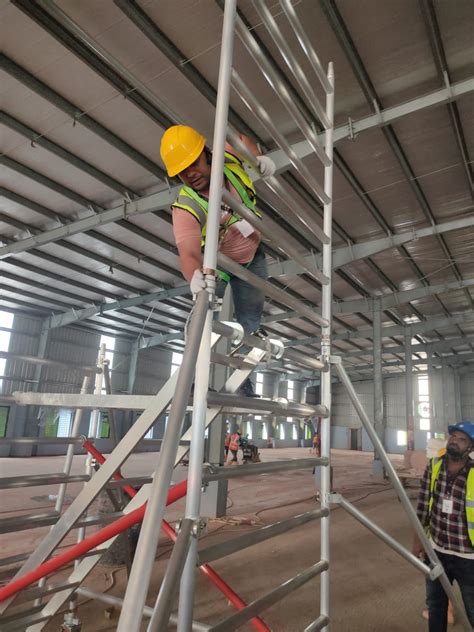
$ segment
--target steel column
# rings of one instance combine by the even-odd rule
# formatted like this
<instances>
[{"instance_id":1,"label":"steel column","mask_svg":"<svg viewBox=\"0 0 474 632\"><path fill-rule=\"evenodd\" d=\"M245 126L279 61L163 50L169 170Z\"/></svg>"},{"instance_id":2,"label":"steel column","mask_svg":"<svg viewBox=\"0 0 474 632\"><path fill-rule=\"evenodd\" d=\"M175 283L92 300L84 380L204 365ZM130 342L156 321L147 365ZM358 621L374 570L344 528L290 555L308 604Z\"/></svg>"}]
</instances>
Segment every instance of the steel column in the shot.
<instances>
[{"instance_id":1,"label":"steel column","mask_svg":"<svg viewBox=\"0 0 474 632\"><path fill-rule=\"evenodd\" d=\"M374 428L383 445L385 441L383 394L382 362L381 347L382 330L381 332L381 312L380 305L374 303L373 316L373 369L374 373L373 377L374 387ZM383 475L383 468L376 451L374 451L373 473L377 475Z\"/></svg>"},{"instance_id":2,"label":"steel column","mask_svg":"<svg viewBox=\"0 0 474 632\"><path fill-rule=\"evenodd\" d=\"M407 443L407 450L412 452L415 448L414 435L414 411L413 388L413 381L414 377L413 373L412 352L412 336L411 329L409 326L406 331L404 339L405 345L405 380L406 402L406 421Z\"/></svg>"},{"instance_id":3,"label":"steel column","mask_svg":"<svg viewBox=\"0 0 474 632\"><path fill-rule=\"evenodd\" d=\"M461 381L460 374L458 368L453 368L454 382L454 392L455 414L455 421L458 422L462 419L462 404Z\"/></svg>"}]
</instances>

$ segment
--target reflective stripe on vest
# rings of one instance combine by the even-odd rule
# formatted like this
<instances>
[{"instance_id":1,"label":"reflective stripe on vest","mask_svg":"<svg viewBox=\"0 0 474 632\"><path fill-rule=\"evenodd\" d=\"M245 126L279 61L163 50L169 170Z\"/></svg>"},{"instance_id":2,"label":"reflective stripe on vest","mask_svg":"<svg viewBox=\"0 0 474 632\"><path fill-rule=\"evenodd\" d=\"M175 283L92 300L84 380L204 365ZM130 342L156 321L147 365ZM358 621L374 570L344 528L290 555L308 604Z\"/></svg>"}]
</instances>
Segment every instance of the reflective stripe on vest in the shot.
<instances>
[{"instance_id":1,"label":"reflective stripe on vest","mask_svg":"<svg viewBox=\"0 0 474 632\"><path fill-rule=\"evenodd\" d=\"M466 484L466 494L465 501L466 517L469 539L474 547L474 468L471 467L468 472ZM443 461L442 458L434 457L431 462L432 469L431 474L430 488L429 511L431 513L434 497L434 493L435 487Z\"/></svg>"},{"instance_id":2,"label":"reflective stripe on vest","mask_svg":"<svg viewBox=\"0 0 474 632\"><path fill-rule=\"evenodd\" d=\"M238 159L227 151L225 154L224 174L237 192L243 204L260 219L261 215L256 209L255 188L251 179ZM201 226L201 247L204 247L206 234L206 227L208 211L208 200L200 195L190 187L184 186L180 189L178 197L173 206L180 208L190 213L197 219ZM231 212L231 216L226 226L230 226L240 220L239 216Z\"/></svg>"}]
</instances>

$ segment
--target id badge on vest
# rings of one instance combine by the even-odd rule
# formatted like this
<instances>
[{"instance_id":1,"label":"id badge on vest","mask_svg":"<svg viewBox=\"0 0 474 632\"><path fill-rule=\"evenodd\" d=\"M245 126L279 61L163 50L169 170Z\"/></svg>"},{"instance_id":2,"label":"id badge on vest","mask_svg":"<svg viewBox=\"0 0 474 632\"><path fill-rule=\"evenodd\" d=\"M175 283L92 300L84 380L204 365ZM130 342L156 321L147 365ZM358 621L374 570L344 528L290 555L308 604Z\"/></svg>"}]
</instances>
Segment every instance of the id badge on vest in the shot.
<instances>
[{"instance_id":1,"label":"id badge on vest","mask_svg":"<svg viewBox=\"0 0 474 632\"><path fill-rule=\"evenodd\" d=\"M442 507L441 509L442 513L449 514L453 513L453 499L448 497L444 497L442 500Z\"/></svg>"},{"instance_id":2,"label":"id badge on vest","mask_svg":"<svg viewBox=\"0 0 474 632\"><path fill-rule=\"evenodd\" d=\"M239 231L245 238L249 237L255 230L253 226L246 220L242 219L235 223L235 226Z\"/></svg>"}]
</instances>

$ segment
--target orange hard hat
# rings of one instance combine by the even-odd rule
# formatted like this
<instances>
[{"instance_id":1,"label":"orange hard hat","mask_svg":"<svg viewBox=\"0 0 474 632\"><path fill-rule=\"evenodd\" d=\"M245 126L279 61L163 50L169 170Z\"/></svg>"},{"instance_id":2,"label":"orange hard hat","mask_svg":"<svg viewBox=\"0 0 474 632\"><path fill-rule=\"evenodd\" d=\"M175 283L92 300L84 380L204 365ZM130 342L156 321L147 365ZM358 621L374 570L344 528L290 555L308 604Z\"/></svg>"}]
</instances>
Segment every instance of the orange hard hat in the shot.
<instances>
[{"instance_id":1,"label":"orange hard hat","mask_svg":"<svg viewBox=\"0 0 474 632\"><path fill-rule=\"evenodd\" d=\"M191 165L200 155L204 149L206 144L206 138L191 127L183 125L175 125L166 130L161 140L160 149L160 154L169 176L173 177Z\"/></svg>"}]
</instances>

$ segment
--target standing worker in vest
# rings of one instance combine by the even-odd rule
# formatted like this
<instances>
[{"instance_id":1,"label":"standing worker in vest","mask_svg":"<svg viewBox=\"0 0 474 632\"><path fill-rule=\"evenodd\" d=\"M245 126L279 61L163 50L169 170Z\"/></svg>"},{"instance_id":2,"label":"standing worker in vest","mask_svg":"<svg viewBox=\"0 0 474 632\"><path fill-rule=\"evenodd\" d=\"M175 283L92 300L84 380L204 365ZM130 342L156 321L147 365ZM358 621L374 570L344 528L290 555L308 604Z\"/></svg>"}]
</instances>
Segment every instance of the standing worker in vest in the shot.
<instances>
[{"instance_id":1,"label":"standing worker in vest","mask_svg":"<svg viewBox=\"0 0 474 632\"><path fill-rule=\"evenodd\" d=\"M205 242L212 157L212 153L206 146L206 139L192 127L176 125L166 130L161 141L160 154L170 177L178 176L184 185L172 207L173 227L183 275L189 283L193 295L206 288L205 279L202 270L202 254ZM219 251L263 279L267 278L267 267L260 234L246 221L235 215L229 207L223 204L220 222ZM264 293L238 278L219 271L222 282L217 284L217 295L222 296L225 289L225 282L229 282L233 293L235 317L247 335L259 331L264 302ZM225 157L223 186L257 216L255 187L240 161L228 146ZM256 157L262 177L271 177L275 171L275 165L269 157L260 155L258 147L243 135L242 140L252 154ZM241 393L247 396L255 396L252 384L248 379L241 388Z\"/></svg>"},{"instance_id":2,"label":"standing worker in vest","mask_svg":"<svg viewBox=\"0 0 474 632\"><path fill-rule=\"evenodd\" d=\"M229 447L233 457L230 463L233 464L238 464L238 450L240 446L241 440L241 435L240 431L236 431L231 435Z\"/></svg>"},{"instance_id":3,"label":"standing worker in vest","mask_svg":"<svg viewBox=\"0 0 474 632\"><path fill-rule=\"evenodd\" d=\"M418 501L417 513L421 523L427 529L435 550L451 583L455 580L459 585L469 621L474 627L474 462L470 457L470 453L474 448L474 424L467 420L447 427L449 435L445 456L433 458L425 469ZM448 598L439 580L426 580L429 620L429 632L447 632L447 621ZM421 542L415 537L413 552L420 557L424 557L424 552Z\"/></svg>"}]
</instances>

